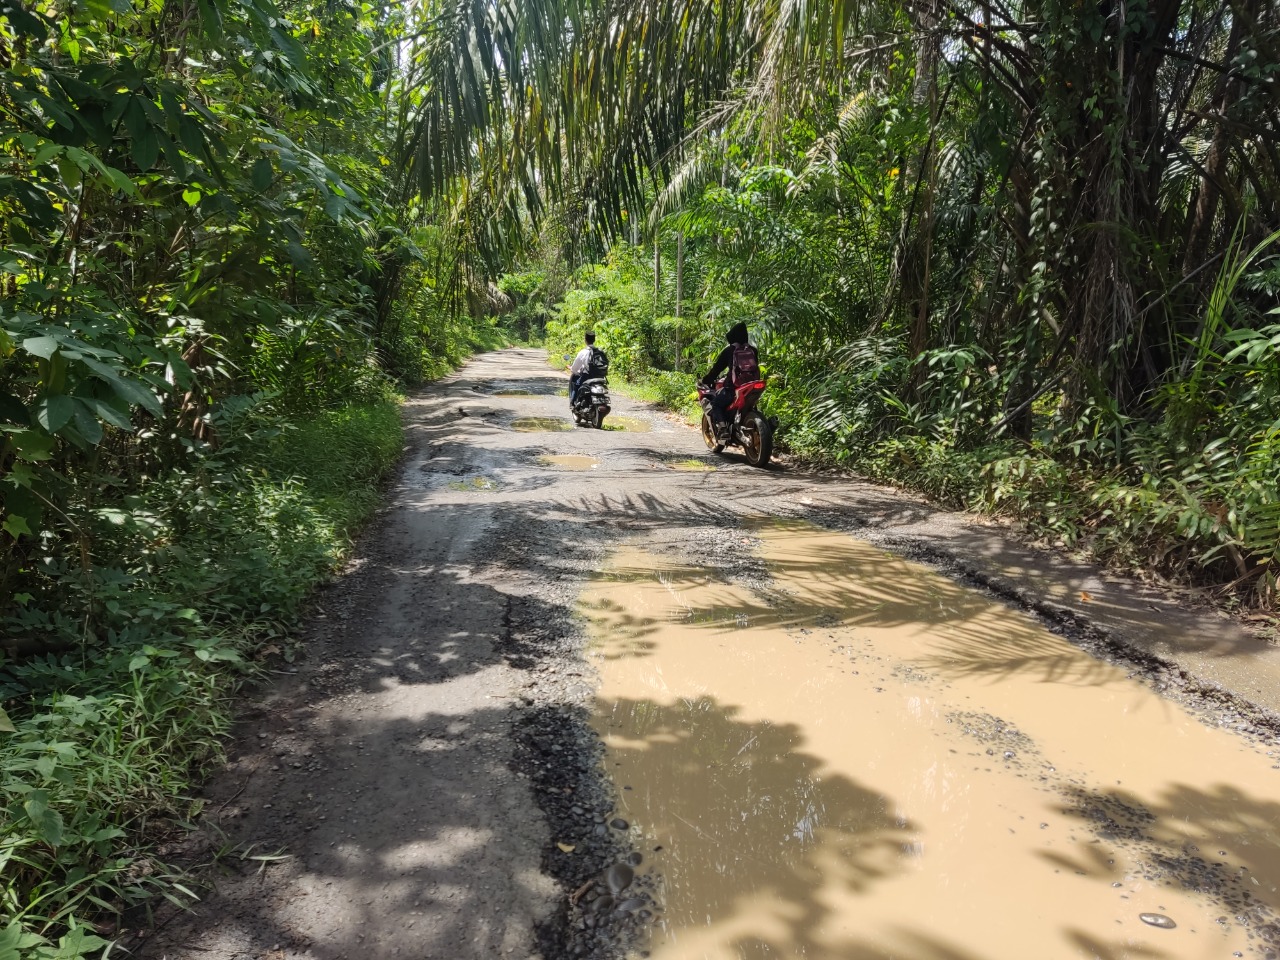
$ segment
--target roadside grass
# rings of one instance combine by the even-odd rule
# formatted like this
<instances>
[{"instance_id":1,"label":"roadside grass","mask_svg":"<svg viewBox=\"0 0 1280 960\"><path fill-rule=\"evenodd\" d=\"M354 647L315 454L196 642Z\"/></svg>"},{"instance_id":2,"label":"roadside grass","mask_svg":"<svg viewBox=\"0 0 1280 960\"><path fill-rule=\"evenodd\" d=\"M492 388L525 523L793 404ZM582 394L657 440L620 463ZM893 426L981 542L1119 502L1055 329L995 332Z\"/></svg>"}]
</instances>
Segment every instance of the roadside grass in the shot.
<instances>
[{"instance_id":1,"label":"roadside grass","mask_svg":"<svg viewBox=\"0 0 1280 960\"><path fill-rule=\"evenodd\" d=\"M654 404L662 408L676 413L692 425L699 423L702 415L697 398L696 380L693 375L668 371L654 371L642 377L623 381L619 392L636 400Z\"/></svg>"},{"instance_id":2,"label":"roadside grass","mask_svg":"<svg viewBox=\"0 0 1280 960\"><path fill-rule=\"evenodd\" d=\"M200 812L190 788L220 759L237 688L260 671L252 658L273 644L280 650L311 589L343 560L355 531L377 506L380 481L398 460L403 440L398 399L386 397L317 414L298 424L248 422L242 442L184 472L157 479L96 530L93 571L52 568L43 577L44 596L25 596L25 606L3 624L5 641L37 637L46 653L0 658L0 776L0 957L4 960L65 960L107 952L122 913L159 895L183 904L195 894L153 854L157 844L182 834L181 824Z\"/></svg>"}]
</instances>

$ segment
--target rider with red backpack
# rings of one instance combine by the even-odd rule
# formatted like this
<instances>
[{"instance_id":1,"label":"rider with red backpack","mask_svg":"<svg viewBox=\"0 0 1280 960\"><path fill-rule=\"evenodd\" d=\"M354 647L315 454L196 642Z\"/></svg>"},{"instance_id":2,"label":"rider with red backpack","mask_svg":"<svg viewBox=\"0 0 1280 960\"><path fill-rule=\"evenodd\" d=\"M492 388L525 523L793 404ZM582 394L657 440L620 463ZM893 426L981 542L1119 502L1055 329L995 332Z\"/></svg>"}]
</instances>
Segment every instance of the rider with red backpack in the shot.
<instances>
[{"instance_id":1,"label":"rider with red backpack","mask_svg":"<svg viewBox=\"0 0 1280 960\"><path fill-rule=\"evenodd\" d=\"M720 353L710 371L701 381L711 388L720 374L727 370L728 375L722 388L712 396L712 414L718 436L728 429L727 409L733 400L736 388L744 384L760 380L760 374L757 349L748 342L748 331L745 322L738 322L726 334L727 345Z\"/></svg>"}]
</instances>

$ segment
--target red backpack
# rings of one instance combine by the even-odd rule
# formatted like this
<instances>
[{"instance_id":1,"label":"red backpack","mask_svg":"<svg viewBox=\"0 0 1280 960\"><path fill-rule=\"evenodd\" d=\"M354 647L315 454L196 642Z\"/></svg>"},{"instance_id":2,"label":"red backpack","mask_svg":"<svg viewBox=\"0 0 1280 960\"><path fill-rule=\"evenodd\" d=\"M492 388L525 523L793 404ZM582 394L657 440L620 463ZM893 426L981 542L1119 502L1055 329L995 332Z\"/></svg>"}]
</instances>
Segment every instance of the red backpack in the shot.
<instances>
[{"instance_id":1,"label":"red backpack","mask_svg":"<svg viewBox=\"0 0 1280 960\"><path fill-rule=\"evenodd\" d=\"M756 348L749 345L735 345L732 353L731 364L731 382L734 387L761 380Z\"/></svg>"}]
</instances>

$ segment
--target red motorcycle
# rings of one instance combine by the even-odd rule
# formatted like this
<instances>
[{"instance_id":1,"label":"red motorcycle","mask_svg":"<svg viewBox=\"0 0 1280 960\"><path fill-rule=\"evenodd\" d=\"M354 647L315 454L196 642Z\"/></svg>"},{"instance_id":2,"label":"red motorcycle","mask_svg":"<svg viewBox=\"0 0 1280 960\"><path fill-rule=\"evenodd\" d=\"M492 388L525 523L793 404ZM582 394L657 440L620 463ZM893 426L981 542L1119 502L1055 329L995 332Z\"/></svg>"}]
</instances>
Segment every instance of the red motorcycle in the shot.
<instances>
[{"instance_id":1,"label":"red motorcycle","mask_svg":"<svg viewBox=\"0 0 1280 960\"><path fill-rule=\"evenodd\" d=\"M701 431L706 447L719 454L728 445L741 446L750 465L758 467L766 467L772 454L773 436L773 425L756 409L756 405L767 384L763 379L744 384L735 389L735 395L727 411L730 421L721 425L718 435L712 415L712 395L726 384L722 378L712 388L698 382L699 403L703 410Z\"/></svg>"}]
</instances>

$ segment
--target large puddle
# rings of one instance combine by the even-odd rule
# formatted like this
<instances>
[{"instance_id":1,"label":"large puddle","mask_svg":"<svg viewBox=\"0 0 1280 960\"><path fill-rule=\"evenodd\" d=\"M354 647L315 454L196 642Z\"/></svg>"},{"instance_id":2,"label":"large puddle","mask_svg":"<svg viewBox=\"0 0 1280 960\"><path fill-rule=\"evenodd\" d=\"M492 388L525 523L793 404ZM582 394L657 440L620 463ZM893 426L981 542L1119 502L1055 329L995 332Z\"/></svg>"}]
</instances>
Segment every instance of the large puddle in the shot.
<instances>
[{"instance_id":1,"label":"large puddle","mask_svg":"<svg viewBox=\"0 0 1280 960\"><path fill-rule=\"evenodd\" d=\"M724 545L763 557L744 578L729 583L656 547L621 550L585 595L602 676L595 722L608 747L608 767L649 868L660 874L664 903L650 948L656 960L805 957L820 960L1020 960L1050 958L1125 960L1273 957L1280 948L1280 774L1271 755L1197 721L1185 711L1006 607L859 541L797 523L761 522L756 542Z\"/></svg>"}]
</instances>

